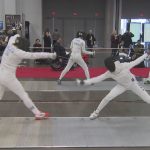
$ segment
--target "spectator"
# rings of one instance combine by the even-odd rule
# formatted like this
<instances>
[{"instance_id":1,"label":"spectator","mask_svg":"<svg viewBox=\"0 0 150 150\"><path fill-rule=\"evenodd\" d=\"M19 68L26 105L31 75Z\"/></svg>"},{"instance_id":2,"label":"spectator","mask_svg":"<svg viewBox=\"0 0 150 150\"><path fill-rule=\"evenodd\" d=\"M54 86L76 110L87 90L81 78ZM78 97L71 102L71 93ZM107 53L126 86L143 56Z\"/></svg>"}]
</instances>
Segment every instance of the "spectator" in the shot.
<instances>
[{"instance_id":1,"label":"spectator","mask_svg":"<svg viewBox=\"0 0 150 150\"><path fill-rule=\"evenodd\" d=\"M56 52L57 57L55 61L60 62L63 67L65 67L70 55L71 54L67 54L65 49L62 45L62 40L60 36L54 45L54 50L53 48L54 52Z\"/></svg>"},{"instance_id":2,"label":"spectator","mask_svg":"<svg viewBox=\"0 0 150 150\"><path fill-rule=\"evenodd\" d=\"M134 55L132 56L132 60L134 60L138 58L144 54L144 45L140 43L142 42L139 40L138 40L134 47ZM144 61L142 62L136 66L135 67L141 68L146 67L144 65Z\"/></svg>"},{"instance_id":3,"label":"spectator","mask_svg":"<svg viewBox=\"0 0 150 150\"><path fill-rule=\"evenodd\" d=\"M45 47L44 52L51 52L51 43L52 45L51 40L51 33L48 31L47 30L44 34L44 49Z\"/></svg>"},{"instance_id":4,"label":"spectator","mask_svg":"<svg viewBox=\"0 0 150 150\"><path fill-rule=\"evenodd\" d=\"M55 29L52 35L53 41L53 45L55 45L55 44L60 37L60 35L58 31L58 29Z\"/></svg>"},{"instance_id":5,"label":"spectator","mask_svg":"<svg viewBox=\"0 0 150 150\"><path fill-rule=\"evenodd\" d=\"M118 51L119 41L119 36L117 34L116 30L114 30L111 35L111 41L112 55L111 53L112 57L115 57L119 55L119 49Z\"/></svg>"},{"instance_id":6,"label":"spectator","mask_svg":"<svg viewBox=\"0 0 150 150\"><path fill-rule=\"evenodd\" d=\"M67 57L66 51L64 47L62 45L62 39L63 38L59 37L54 46L54 53L55 51L58 57L60 56L61 57Z\"/></svg>"},{"instance_id":7,"label":"spectator","mask_svg":"<svg viewBox=\"0 0 150 150\"><path fill-rule=\"evenodd\" d=\"M132 42L132 37L134 37L134 34L127 30L122 36L122 40L124 41L124 48L130 48L130 45L134 44Z\"/></svg>"},{"instance_id":8,"label":"spectator","mask_svg":"<svg viewBox=\"0 0 150 150\"><path fill-rule=\"evenodd\" d=\"M0 55L1 57L6 47L7 43L5 42L3 37L0 37Z\"/></svg>"},{"instance_id":9,"label":"spectator","mask_svg":"<svg viewBox=\"0 0 150 150\"><path fill-rule=\"evenodd\" d=\"M42 52L42 47L41 49L42 46L40 42L40 39L36 39L34 44L33 45L34 49L33 47L33 52ZM39 64L44 62L46 60L42 59L35 59L34 62Z\"/></svg>"},{"instance_id":10,"label":"spectator","mask_svg":"<svg viewBox=\"0 0 150 150\"><path fill-rule=\"evenodd\" d=\"M86 37L87 45L87 46L89 49L89 51L92 51L92 49L95 44L96 40L92 32L92 30L89 30L89 32Z\"/></svg>"},{"instance_id":11,"label":"spectator","mask_svg":"<svg viewBox=\"0 0 150 150\"><path fill-rule=\"evenodd\" d=\"M35 52L41 52L43 50L39 47L43 47L42 46L40 42L40 39L36 39L34 45L33 43L33 47L36 47L32 50Z\"/></svg>"}]
</instances>

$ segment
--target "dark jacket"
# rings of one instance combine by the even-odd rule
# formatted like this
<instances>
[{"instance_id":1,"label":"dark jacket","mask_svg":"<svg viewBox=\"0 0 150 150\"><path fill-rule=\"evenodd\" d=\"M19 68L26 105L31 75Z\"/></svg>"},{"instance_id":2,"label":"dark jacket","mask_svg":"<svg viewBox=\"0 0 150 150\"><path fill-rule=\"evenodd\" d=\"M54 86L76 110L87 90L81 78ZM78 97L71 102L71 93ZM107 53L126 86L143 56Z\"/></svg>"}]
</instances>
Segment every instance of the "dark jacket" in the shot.
<instances>
[{"instance_id":1,"label":"dark jacket","mask_svg":"<svg viewBox=\"0 0 150 150\"><path fill-rule=\"evenodd\" d=\"M58 57L60 56L65 57L66 55L66 50L65 49L60 43L56 42L54 45L54 53L55 51Z\"/></svg>"},{"instance_id":2,"label":"dark jacket","mask_svg":"<svg viewBox=\"0 0 150 150\"><path fill-rule=\"evenodd\" d=\"M124 42L124 46L125 48L129 48L132 43L132 37L134 37L134 34L130 32L125 32L122 37L122 39Z\"/></svg>"},{"instance_id":3,"label":"dark jacket","mask_svg":"<svg viewBox=\"0 0 150 150\"><path fill-rule=\"evenodd\" d=\"M88 48L89 47L93 47L94 43L96 40L93 34L87 34L86 39Z\"/></svg>"}]
</instances>

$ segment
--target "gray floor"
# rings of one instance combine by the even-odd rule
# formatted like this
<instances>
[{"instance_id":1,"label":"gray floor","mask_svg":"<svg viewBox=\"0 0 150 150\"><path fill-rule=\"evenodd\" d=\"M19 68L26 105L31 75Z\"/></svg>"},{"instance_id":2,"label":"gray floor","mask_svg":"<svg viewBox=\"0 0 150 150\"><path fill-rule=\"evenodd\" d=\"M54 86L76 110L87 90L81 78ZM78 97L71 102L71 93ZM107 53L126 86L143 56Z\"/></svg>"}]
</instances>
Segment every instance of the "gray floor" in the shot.
<instances>
[{"instance_id":1,"label":"gray floor","mask_svg":"<svg viewBox=\"0 0 150 150\"><path fill-rule=\"evenodd\" d=\"M46 111L51 112L53 117L87 117L97 106L100 102L103 97L110 91L110 89L117 84L113 81L105 81L101 83L96 84L93 86L77 86L74 81L66 81L62 82L62 85L57 85L57 81L21 81L21 82L25 89L29 94L31 98L40 109ZM150 116L150 106L144 102L137 96L130 91L126 91L126 92L117 97L107 105L101 113L101 116L108 116L106 117L113 116ZM29 111L27 110L20 99L16 95L9 91L6 91L3 98L0 102L0 117L31 117L34 115ZM141 82L140 84L149 92L150 87L149 85L145 85Z\"/></svg>"},{"instance_id":2,"label":"gray floor","mask_svg":"<svg viewBox=\"0 0 150 150\"><path fill-rule=\"evenodd\" d=\"M90 150L110 150L119 150L140 149L145 150L150 147L149 136L150 138L150 106L144 102L130 91L128 91L122 95L121 95L108 105L102 112L99 119L92 121L88 118L89 114L95 109L101 98L105 96L116 83L113 81L106 81L96 84L93 86L77 86L74 81L66 81L62 82L62 85L57 85L56 81L21 81L21 83L37 105L44 110L52 112L52 116L48 120L40 121L35 121L32 114L27 110L17 96L7 90L0 104L0 112L1 116L0 121L0 149L43 149L53 149L57 150L62 149L62 150L66 149L73 150L77 149L81 150L85 149ZM149 93L150 89L150 86L139 82Z\"/></svg>"},{"instance_id":3,"label":"gray floor","mask_svg":"<svg viewBox=\"0 0 150 150\"><path fill-rule=\"evenodd\" d=\"M44 81L21 81L22 84L27 91L59 91L57 92L62 91L90 91L101 90L99 91L111 90L117 83L114 81L104 81L100 83L98 83L92 86L77 86L76 82L65 81L63 82L62 80L62 85L58 85L56 81L50 81L52 82ZM146 90L150 90L150 85L148 84L143 84L143 82L139 82L139 84L145 88Z\"/></svg>"},{"instance_id":4,"label":"gray floor","mask_svg":"<svg viewBox=\"0 0 150 150\"><path fill-rule=\"evenodd\" d=\"M131 91L127 91L110 102L101 113L99 119L93 121L89 120L88 116L97 106L103 97L109 92L112 87L117 84L113 81L107 81L96 84L93 86L77 86L75 81L63 81L61 86L57 85L56 81L53 81L41 79L37 80L33 79L20 79L23 86L36 105L42 110L50 112L52 116L47 120L39 121L35 121L31 112L27 109L16 95L6 89L3 99L0 102L0 149L22 150L26 149L39 150L43 150L47 149L54 150L94 150L130 150L128 149L137 150L150 150L150 106L141 100L138 96L134 95ZM101 60L96 58L90 59L90 66L98 66L103 64L103 56ZM140 82L140 83L150 94L150 86ZM34 66L33 61L29 61L27 65Z\"/></svg>"},{"instance_id":5,"label":"gray floor","mask_svg":"<svg viewBox=\"0 0 150 150\"><path fill-rule=\"evenodd\" d=\"M40 121L35 121L34 118L19 118L13 117L15 118L0 118L0 144L1 148L28 148L42 147L40 148L49 147L70 147L79 148L94 147L92 148L101 147L112 147L110 148L117 147L150 147L150 143L149 139L150 135L150 117L113 117L101 118L92 121L87 118L67 118L63 117L53 118L49 118L48 120Z\"/></svg>"}]
</instances>

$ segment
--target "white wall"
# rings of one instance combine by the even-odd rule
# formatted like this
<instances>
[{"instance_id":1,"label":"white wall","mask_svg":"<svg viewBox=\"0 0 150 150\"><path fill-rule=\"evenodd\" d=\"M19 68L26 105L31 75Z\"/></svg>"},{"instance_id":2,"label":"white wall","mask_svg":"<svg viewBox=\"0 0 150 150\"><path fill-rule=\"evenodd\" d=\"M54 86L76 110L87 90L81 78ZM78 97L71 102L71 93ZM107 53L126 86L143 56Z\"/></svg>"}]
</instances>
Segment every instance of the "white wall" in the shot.
<instances>
[{"instance_id":1,"label":"white wall","mask_svg":"<svg viewBox=\"0 0 150 150\"><path fill-rule=\"evenodd\" d=\"M0 0L0 21L3 21L4 23L4 29L5 27L5 14L16 14L16 0Z\"/></svg>"},{"instance_id":2,"label":"white wall","mask_svg":"<svg viewBox=\"0 0 150 150\"><path fill-rule=\"evenodd\" d=\"M4 21L4 0L0 0L0 21Z\"/></svg>"},{"instance_id":3,"label":"white wall","mask_svg":"<svg viewBox=\"0 0 150 150\"><path fill-rule=\"evenodd\" d=\"M30 39L31 45L33 44L36 38L38 38L42 40L42 0L16 0L17 8L16 6L17 13L18 15L18 13L22 15L23 13L25 17L25 20L30 22Z\"/></svg>"},{"instance_id":4,"label":"white wall","mask_svg":"<svg viewBox=\"0 0 150 150\"><path fill-rule=\"evenodd\" d=\"M16 14L16 0L4 0L4 2L5 14Z\"/></svg>"}]
</instances>

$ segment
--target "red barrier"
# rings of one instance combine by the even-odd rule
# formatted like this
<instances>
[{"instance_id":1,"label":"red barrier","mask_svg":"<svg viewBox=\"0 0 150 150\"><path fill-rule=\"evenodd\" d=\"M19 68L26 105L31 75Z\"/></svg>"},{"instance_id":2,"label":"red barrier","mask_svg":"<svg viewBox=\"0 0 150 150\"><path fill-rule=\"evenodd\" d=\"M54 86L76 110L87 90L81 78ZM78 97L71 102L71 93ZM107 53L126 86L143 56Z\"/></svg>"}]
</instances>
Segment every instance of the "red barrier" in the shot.
<instances>
[{"instance_id":1,"label":"red barrier","mask_svg":"<svg viewBox=\"0 0 150 150\"><path fill-rule=\"evenodd\" d=\"M17 71L16 74L18 78L57 78L55 79L59 78L61 72L55 71L53 70L49 67L20 67L16 69L18 70ZM75 79L78 78L85 78L84 72L83 72L82 68L78 67L73 70L70 70L65 76L65 78ZM131 72L137 76L145 78L147 78L150 70L150 68L135 68L131 69ZM99 75L105 72L106 70L106 68L102 67L99 67L95 68L89 68L91 78L92 77L94 77Z\"/></svg>"}]
</instances>

